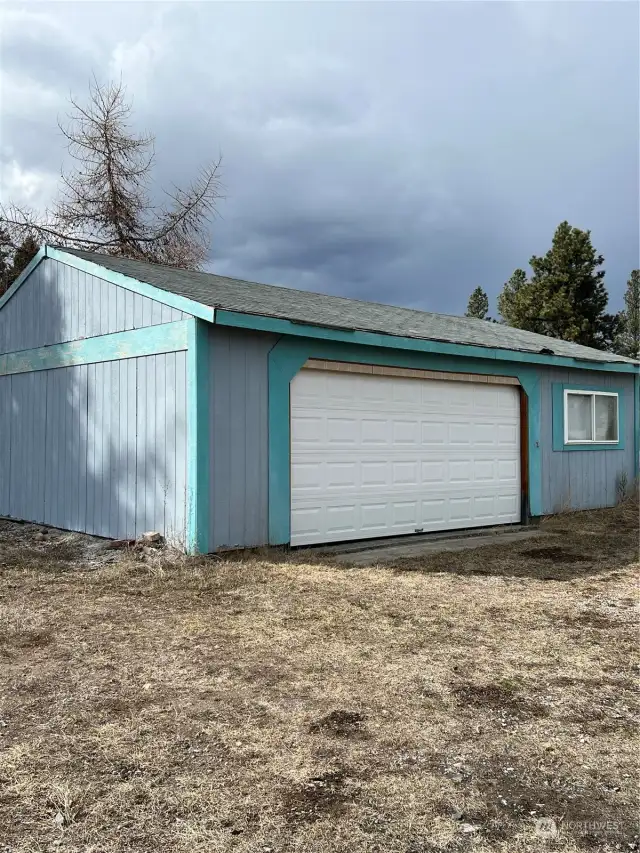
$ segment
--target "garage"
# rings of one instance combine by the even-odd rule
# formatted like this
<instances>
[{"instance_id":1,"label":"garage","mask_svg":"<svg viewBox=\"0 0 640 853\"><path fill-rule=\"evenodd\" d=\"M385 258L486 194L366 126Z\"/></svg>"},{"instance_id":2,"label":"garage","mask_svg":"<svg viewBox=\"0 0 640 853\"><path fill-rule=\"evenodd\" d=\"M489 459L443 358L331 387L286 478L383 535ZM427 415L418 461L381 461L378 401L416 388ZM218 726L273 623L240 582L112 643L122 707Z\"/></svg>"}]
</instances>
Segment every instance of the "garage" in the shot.
<instances>
[{"instance_id":1,"label":"garage","mask_svg":"<svg viewBox=\"0 0 640 853\"><path fill-rule=\"evenodd\" d=\"M291 545L303 545L521 522L520 421L520 395L518 385L489 382L490 377L480 377L485 381L460 381L460 375L435 379L425 371L378 369L366 366L334 365L329 371L308 364L291 382Z\"/></svg>"},{"instance_id":2,"label":"garage","mask_svg":"<svg viewBox=\"0 0 640 853\"><path fill-rule=\"evenodd\" d=\"M636 360L498 324L262 284L79 250L44 246L0 301L0 515L123 540L153 529L192 552L217 553L240 548L298 546L527 523L545 514L616 505L622 484L632 484L640 474L640 378Z\"/></svg>"}]
</instances>

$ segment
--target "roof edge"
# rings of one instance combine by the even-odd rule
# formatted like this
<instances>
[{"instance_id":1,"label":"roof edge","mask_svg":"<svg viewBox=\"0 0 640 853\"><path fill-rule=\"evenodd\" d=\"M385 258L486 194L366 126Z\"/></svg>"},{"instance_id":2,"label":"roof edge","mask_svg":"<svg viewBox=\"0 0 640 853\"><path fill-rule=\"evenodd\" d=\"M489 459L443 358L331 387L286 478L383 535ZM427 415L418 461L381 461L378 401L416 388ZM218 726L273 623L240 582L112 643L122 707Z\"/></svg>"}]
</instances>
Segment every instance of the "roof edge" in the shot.
<instances>
[{"instance_id":1,"label":"roof edge","mask_svg":"<svg viewBox=\"0 0 640 853\"><path fill-rule=\"evenodd\" d=\"M214 323L215 309L198 302L139 280L131 276L110 269L97 262L88 261L62 249L47 246L47 256L72 267L98 277L136 293L142 295L203 320Z\"/></svg>"},{"instance_id":2,"label":"roof edge","mask_svg":"<svg viewBox=\"0 0 640 853\"><path fill-rule=\"evenodd\" d=\"M133 277L112 270L96 262L88 261L62 249L44 244L13 284L0 299L0 310L12 298L33 272L45 259L49 258L139 294L203 320L214 323L215 309L211 307L139 280Z\"/></svg>"},{"instance_id":3,"label":"roof edge","mask_svg":"<svg viewBox=\"0 0 640 853\"><path fill-rule=\"evenodd\" d=\"M0 298L0 311L4 306L17 291L36 268L47 256L47 245L45 244L40 248L36 254L7 291Z\"/></svg>"},{"instance_id":4,"label":"roof edge","mask_svg":"<svg viewBox=\"0 0 640 853\"><path fill-rule=\"evenodd\" d=\"M409 349L441 354L480 358L486 360L520 362L527 364L552 366L620 373L638 373L640 363L625 361L598 361L566 356L547 355L528 351L478 345L457 343L428 338L407 337L370 331L352 330L300 322L264 315L216 309L215 324L244 329L307 337L313 337L336 342L395 349Z\"/></svg>"}]
</instances>

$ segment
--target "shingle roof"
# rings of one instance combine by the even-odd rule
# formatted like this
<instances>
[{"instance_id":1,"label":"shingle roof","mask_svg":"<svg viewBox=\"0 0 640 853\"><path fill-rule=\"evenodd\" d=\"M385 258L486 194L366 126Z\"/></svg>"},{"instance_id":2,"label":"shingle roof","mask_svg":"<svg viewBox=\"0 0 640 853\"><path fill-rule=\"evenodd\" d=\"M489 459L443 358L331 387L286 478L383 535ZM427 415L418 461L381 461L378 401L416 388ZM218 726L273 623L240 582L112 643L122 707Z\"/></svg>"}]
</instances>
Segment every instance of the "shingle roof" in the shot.
<instances>
[{"instance_id":1,"label":"shingle roof","mask_svg":"<svg viewBox=\"0 0 640 853\"><path fill-rule=\"evenodd\" d=\"M597 362L634 362L625 357L503 325L482 320L439 314L252 282L202 272L185 270L123 258L72 249L62 249L66 252L114 271L210 307L321 326L381 333L389 335L527 352L550 354Z\"/></svg>"}]
</instances>

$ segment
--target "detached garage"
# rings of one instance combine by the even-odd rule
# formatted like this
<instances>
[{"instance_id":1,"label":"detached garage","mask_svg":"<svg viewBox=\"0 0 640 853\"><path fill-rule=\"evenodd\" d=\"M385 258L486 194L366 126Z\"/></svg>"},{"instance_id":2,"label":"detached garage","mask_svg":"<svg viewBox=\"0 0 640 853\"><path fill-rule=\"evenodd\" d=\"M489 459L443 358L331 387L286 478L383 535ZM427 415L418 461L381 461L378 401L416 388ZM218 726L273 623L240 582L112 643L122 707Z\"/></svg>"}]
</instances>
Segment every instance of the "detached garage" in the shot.
<instances>
[{"instance_id":1,"label":"detached garage","mask_svg":"<svg viewBox=\"0 0 640 853\"><path fill-rule=\"evenodd\" d=\"M192 551L285 544L304 545L517 523L557 511L614 505L622 488L638 477L640 386L636 361L484 321L440 315L242 281L85 252L44 247L0 304L0 515L116 538L132 537L152 528Z\"/></svg>"}]
</instances>

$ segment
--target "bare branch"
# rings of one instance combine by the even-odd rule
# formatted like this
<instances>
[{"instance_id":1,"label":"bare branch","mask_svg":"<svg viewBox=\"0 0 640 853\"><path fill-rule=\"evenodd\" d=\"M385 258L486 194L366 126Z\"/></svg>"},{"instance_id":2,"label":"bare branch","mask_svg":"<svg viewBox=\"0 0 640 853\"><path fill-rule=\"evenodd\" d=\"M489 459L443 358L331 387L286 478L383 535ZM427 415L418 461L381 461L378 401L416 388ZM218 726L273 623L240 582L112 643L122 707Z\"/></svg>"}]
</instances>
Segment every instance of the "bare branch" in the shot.
<instances>
[{"instance_id":1,"label":"bare branch","mask_svg":"<svg viewBox=\"0 0 640 853\"><path fill-rule=\"evenodd\" d=\"M167 203L155 208L150 197L151 175L155 157L153 135L134 133L130 125L131 105L122 82L101 84L94 75L90 84L87 104L81 104L74 96L69 97L72 109L64 124L58 120L60 130L66 140L69 153L76 164L74 170L62 172L58 197L53 208L37 215L32 211L12 205L0 210L0 222L15 239L28 232L42 242L48 241L179 266L200 266L206 259L210 243L209 226L217 214L217 201L221 198L220 159L207 166L194 181L185 188L176 187L165 193Z\"/></svg>"}]
</instances>

